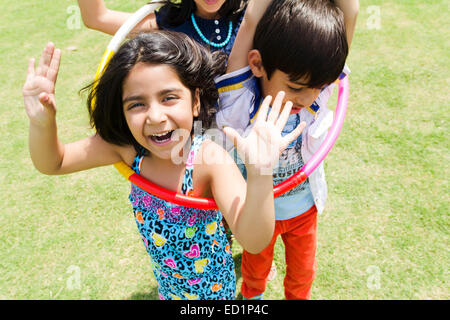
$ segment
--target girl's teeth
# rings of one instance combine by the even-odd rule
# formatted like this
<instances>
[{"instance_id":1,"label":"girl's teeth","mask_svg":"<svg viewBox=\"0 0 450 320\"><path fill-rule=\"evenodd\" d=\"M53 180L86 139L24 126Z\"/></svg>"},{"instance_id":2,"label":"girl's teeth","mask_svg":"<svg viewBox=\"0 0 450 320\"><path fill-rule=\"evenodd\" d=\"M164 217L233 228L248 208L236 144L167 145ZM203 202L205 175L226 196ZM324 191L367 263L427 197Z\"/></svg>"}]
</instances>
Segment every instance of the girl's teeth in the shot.
<instances>
[{"instance_id":1,"label":"girl's teeth","mask_svg":"<svg viewBox=\"0 0 450 320\"><path fill-rule=\"evenodd\" d=\"M171 139L172 131L167 131L167 132L159 134L153 134L151 135L151 139L159 143L161 143L169 141Z\"/></svg>"},{"instance_id":2,"label":"girl's teeth","mask_svg":"<svg viewBox=\"0 0 450 320\"><path fill-rule=\"evenodd\" d=\"M164 133L158 134L154 134L151 136L155 136L158 137L166 135L169 131Z\"/></svg>"}]
</instances>

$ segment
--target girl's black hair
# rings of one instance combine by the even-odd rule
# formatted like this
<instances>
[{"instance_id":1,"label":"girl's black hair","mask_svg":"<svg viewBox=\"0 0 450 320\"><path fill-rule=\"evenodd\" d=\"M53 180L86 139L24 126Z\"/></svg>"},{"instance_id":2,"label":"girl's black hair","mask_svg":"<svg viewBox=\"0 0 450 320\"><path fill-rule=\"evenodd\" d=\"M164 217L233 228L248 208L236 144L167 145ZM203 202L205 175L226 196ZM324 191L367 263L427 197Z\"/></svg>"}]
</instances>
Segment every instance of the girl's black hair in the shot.
<instances>
[{"instance_id":1,"label":"girl's black hair","mask_svg":"<svg viewBox=\"0 0 450 320\"><path fill-rule=\"evenodd\" d=\"M163 0L160 2L164 3L164 4L162 9L167 10L167 15L165 15L166 21L163 21L168 25L173 26L177 26L183 23L189 19L190 15L196 11L196 3L192 0L183 0L176 2L173 0ZM245 10L248 0L226 0L225 2L219 10L218 13L221 17L228 17L229 20L235 23L239 20L241 13Z\"/></svg>"},{"instance_id":2,"label":"girl's black hair","mask_svg":"<svg viewBox=\"0 0 450 320\"><path fill-rule=\"evenodd\" d=\"M110 61L103 74L98 81L91 84L81 90L89 90L87 102L91 125L105 141L118 145L132 145L139 151L139 145L132 135L125 120L122 99L124 81L130 71L137 63L160 64L168 65L174 69L182 82L191 92L193 99L198 88L201 106L199 116L193 120L200 120L206 129L211 125L218 97L218 93L215 85L214 78L224 73L226 66L226 54L219 52L211 53L186 35L181 33L166 31L154 31L149 33L142 33L124 43Z\"/></svg>"}]
</instances>

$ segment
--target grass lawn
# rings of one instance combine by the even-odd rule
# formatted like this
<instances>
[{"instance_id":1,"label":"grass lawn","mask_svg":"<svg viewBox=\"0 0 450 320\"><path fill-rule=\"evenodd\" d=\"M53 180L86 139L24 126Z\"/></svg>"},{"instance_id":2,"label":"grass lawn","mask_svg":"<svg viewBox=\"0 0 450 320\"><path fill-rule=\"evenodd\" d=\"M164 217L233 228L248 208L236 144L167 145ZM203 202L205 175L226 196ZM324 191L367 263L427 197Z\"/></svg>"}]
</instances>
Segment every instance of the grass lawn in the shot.
<instances>
[{"instance_id":1,"label":"grass lawn","mask_svg":"<svg viewBox=\"0 0 450 320\"><path fill-rule=\"evenodd\" d=\"M329 193L326 210L318 219L318 266L312 299L449 299L449 145L449 118L450 30L447 1L393 1L361 0L361 9L348 63L352 71L350 104L342 134L325 162ZM65 142L91 135L84 98L77 92L92 79L102 54L111 37L85 28L76 15L76 0L45 1L25 0L18 2L2 0L0 60L0 132L0 202L3 208L0 217L0 299L157 299L158 295L148 257L137 230L128 199L129 185L112 166L59 177L41 175L33 166L28 151L28 119L24 110L21 92L29 57L38 57L47 41L52 41L64 52L57 87L59 137ZM275 259L279 276L267 286L266 299L283 299L284 248L281 240L276 243ZM105 1L110 8L134 11L147 1ZM239 267L242 249L235 241L233 252ZM238 269L238 292L242 280Z\"/></svg>"}]
</instances>

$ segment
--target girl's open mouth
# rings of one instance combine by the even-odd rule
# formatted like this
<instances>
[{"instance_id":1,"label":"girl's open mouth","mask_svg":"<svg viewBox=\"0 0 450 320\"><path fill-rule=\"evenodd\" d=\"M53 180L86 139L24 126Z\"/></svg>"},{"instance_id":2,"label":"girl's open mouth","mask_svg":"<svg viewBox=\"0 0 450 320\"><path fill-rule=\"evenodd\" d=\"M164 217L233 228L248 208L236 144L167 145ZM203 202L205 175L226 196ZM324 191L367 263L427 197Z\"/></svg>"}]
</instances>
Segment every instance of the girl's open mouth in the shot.
<instances>
[{"instance_id":1,"label":"girl's open mouth","mask_svg":"<svg viewBox=\"0 0 450 320\"><path fill-rule=\"evenodd\" d=\"M174 131L170 131L158 134L154 134L150 136L150 139L155 143L159 145L165 144L171 141L172 135Z\"/></svg>"}]
</instances>

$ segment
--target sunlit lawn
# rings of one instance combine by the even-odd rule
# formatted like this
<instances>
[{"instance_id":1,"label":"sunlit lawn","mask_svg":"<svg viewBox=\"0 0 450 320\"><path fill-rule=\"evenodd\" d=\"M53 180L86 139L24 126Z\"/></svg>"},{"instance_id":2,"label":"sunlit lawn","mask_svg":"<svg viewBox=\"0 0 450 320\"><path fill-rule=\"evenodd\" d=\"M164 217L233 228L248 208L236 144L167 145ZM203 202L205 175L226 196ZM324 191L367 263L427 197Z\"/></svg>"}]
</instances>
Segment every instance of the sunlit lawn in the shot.
<instances>
[{"instance_id":1,"label":"sunlit lawn","mask_svg":"<svg viewBox=\"0 0 450 320\"><path fill-rule=\"evenodd\" d=\"M342 134L326 161L329 195L326 211L319 217L318 266L312 299L449 299L449 189L448 185L449 141L449 34L448 5L446 1L362 1L357 29L348 63L352 71L350 104ZM157 291L148 257L137 230L128 200L129 185L112 166L60 177L43 176L34 169L28 154L28 125L21 94L28 58L38 56L49 39L64 51L57 87L58 119L61 140L69 141L91 135L84 98L77 92L92 79L98 63L110 37L77 25L75 13L76 1L43 1L25 0L20 2L3 1L1 25L0 68L2 75L0 79L0 168L2 213L0 217L0 299L158 299ZM278 269L278 277L269 284L266 294L267 299L283 299L284 248L280 239L276 246L275 259ZM106 3L112 8L134 11L146 2L113 0ZM232 248L239 267L241 250L236 241ZM376 8L380 10L379 30L373 25ZM238 267L238 293L241 280Z\"/></svg>"}]
</instances>

